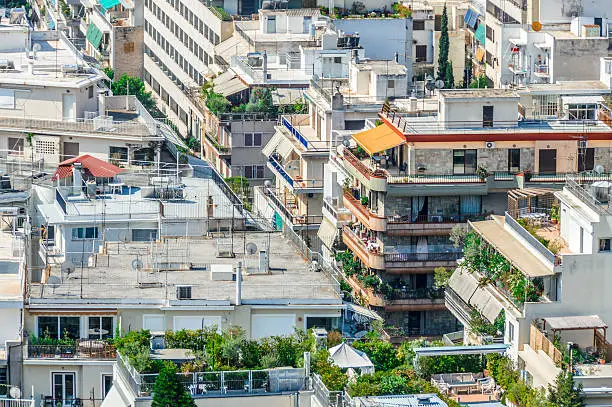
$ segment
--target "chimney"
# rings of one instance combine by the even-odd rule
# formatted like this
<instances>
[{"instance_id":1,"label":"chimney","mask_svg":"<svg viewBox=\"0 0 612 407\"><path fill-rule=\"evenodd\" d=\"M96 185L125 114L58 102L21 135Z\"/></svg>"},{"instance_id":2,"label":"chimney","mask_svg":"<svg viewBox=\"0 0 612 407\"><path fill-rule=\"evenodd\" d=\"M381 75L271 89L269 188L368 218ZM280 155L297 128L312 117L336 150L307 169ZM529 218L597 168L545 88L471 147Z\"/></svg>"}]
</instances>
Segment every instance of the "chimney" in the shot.
<instances>
[{"instance_id":1,"label":"chimney","mask_svg":"<svg viewBox=\"0 0 612 407\"><path fill-rule=\"evenodd\" d=\"M400 53L396 52L394 54L394 60L397 64L399 61L399 54Z\"/></svg>"},{"instance_id":2,"label":"chimney","mask_svg":"<svg viewBox=\"0 0 612 407\"><path fill-rule=\"evenodd\" d=\"M73 165L73 194L77 195L81 195L82 191L83 183L82 173L81 172L82 168L82 164L76 161Z\"/></svg>"},{"instance_id":3,"label":"chimney","mask_svg":"<svg viewBox=\"0 0 612 407\"><path fill-rule=\"evenodd\" d=\"M242 262L238 262L236 269L236 280L235 278L236 284L235 283L236 292L235 305L241 305L241 292L242 274L241 276L242 270Z\"/></svg>"},{"instance_id":4,"label":"chimney","mask_svg":"<svg viewBox=\"0 0 612 407\"><path fill-rule=\"evenodd\" d=\"M265 50L263 50L263 82L265 83L267 79L268 63L268 58L267 51Z\"/></svg>"}]
</instances>

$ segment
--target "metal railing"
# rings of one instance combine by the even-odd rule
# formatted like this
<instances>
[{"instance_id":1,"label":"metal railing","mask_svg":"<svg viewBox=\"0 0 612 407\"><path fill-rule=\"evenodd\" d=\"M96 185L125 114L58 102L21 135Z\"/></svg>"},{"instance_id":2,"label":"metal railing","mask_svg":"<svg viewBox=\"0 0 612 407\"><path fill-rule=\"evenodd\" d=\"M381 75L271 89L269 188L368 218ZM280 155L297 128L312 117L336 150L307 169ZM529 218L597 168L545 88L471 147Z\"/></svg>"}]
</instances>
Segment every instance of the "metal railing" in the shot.
<instances>
[{"instance_id":1,"label":"metal railing","mask_svg":"<svg viewBox=\"0 0 612 407\"><path fill-rule=\"evenodd\" d=\"M35 132L43 130L61 132L90 133L95 133L110 134L120 136L155 137L154 133L152 134L147 126L141 123L114 121L109 118L84 119L80 118L73 121L27 118L5 117L0 117L0 128L8 128L28 132Z\"/></svg>"},{"instance_id":2,"label":"metal railing","mask_svg":"<svg viewBox=\"0 0 612 407\"><path fill-rule=\"evenodd\" d=\"M451 261L455 261L463 256L463 252L438 252L418 253L413 252L409 253L384 253L385 262L409 262L432 261L442 261L446 262Z\"/></svg>"},{"instance_id":3,"label":"metal railing","mask_svg":"<svg viewBox=\"0 0 612 407\"><path fill-rule=\"evenodd\" d=\"M369 179L374 178L383 178L383 179L387 178L386 174L381 170L372 170L351 153L353 152L346 148L343 151L343 158L369 180Z\"/></svg>"},{"instance_id":4,"label":"metal railing","mask_svg":"<svg viewBox=\"0 0 612 407\"><path fill-rule=\"evenodd\" d=\"M445 292L444 288L440 289L432 287L427 288L409 289L394 289L388 297L392 300L399 300L426 299L440 299L444 298Z\"/></svg>"},{"instance_id":5,"label":"metal railing","mask_svg":"<svg viewBox=\"0 0 612 407\"><path fill-rule=\"evenodd\" d=\"M470 184L485 183L485 180L474 174L439 174L441 175L433 174L415 174L417 175L405 176L388 176L386 181L390 184Z\"/></svg>"},{"instance_id":6,"label":"metal railing","mask_svg":"<svg viewBox=\"0 0 612 407\"><path fill-rule=\"evenodd\" d=\"M117 355L116 348L112 345L106 342L99 340L93 340L85 339L83 340L78 340L75 344L71 345L56 344L50 345L37 345L27 344L25 348L27 357L31 359L53 359L57 358L70 359L115 359Z\"/></svg>"},{"instance_id":7,"label":"metal railing","mask_svg":"<svg viewBox=\"0 0 612 407\"><path fill-rule=\"evenodd\" d=\"M292 188L294 185L294 181L292 177L286 172L284 168L274 157L270 156L268 160L271 165L281 176Z\"/></svg>"},{"instance_id":8,"label":"metal railing","mask_svg":"<svg viewBox=\"0 0 612 407\"><path fill-rule=\"evenodd\" d=\"M0 398L0 407L35 407L35 400L31 399L4 399Z\"/></svg>"},{"instance_id":9,"label":"metal railing","mask_svg":"<svg viewBox=\"0 0 612 407\"><path fill-rule=\"evenodd\" d=\"M539 241L530 233L517 222L508 212L505 212L505 224L507 225L526 241L528 242L530 246L538 252L549 262L554 265L555 263L555 255Z\"/></svg>"},{"instance_id":10,"label":"metal railing","mask_svg":"<svg viewBox=\"0 0 612 407\"><path fill-rule=\"evenodd\" d=\"M321 378L318 374L312 374L312 388L314 392L315 397L321 406L340 407L344 405L343 401L344 397L344 392L340 391L330 391L323 382Z\"/></svg>"},{"instance_id":11,"label":"metal railing","mask_svg":"<svg viewBox=\"0 0 612 407\"><path fill-rule=\"evenodd\" d=\"M387 222L388 226L406 224L425 224L448 223L463 223L469 220L482 220L486 216L483 214L438 214L436 215L417 215L415 218L409 215L403 216L393 216L387 217Z\"/></svg>"},{"instance_id":12,"label":"metal railing","mask_svg":"<svg viewBox=\"0 0 612 407\"><path fill-rule=\"evenodd\" d=\"M579 177L568 177L566 181L565 187L575 195L583 202L587 205L593 210L601 214L608 214L612 215L612 210L609 205L610 204L605 204L597 199L597 198L592 192L588 190L583 186L582 181Z\"/></svg>"}]
</instances>

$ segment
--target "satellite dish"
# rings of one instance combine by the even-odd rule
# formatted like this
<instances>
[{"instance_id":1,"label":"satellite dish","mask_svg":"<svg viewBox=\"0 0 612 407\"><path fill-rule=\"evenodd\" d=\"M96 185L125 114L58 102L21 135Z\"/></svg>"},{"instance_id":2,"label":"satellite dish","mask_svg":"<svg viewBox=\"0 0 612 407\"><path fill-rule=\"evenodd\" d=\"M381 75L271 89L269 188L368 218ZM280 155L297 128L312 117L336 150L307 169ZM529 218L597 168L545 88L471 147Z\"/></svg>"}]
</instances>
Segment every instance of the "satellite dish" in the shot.
<instances>
[{"instance_id":1,"label":"satellite dish","mask_svg":"<svg viewBox=\"0 0 612 407\"><path fill-rule=\"evenodd\" d=\"M257 253L258 250L257 245L251 242L246 245L246 250L247 254L252 255L256 253Z\"/></svg>"},{"instance_id":2,"label":"satellite dish","mask_svg":"<svg viewBox=\"0 0 612 407\"><path fill-rule=\"evenodd\" d=\"M428 81L425 86L427 90L432 91L436 89L437 87L435 82L433 81Z\"/></svg>"},{"instance_id":3,"label":"satellite dish","mask_svg":"<svg viewBox=\"0 0 612 407\"><path fill-rule=\"evenodd\" d=\"M55 289L59 287L61 283L61 279L59 277L55 276L49 276L46 281L46 285L52 288L53 292L54 293L55 293Z\"/></svg>"},{"instance_id":4,"label":"satellite dish","mask_svg":"<svg viewBox=\"0 0 612 407\"><path fill-rule=\"evenodd\" d=\"M137 272L142 270L143 266L143 264L141 260L137 258L131 262L131 266L132 270L133 271Z\"/></svg>"},{"instance_id":5,"label":"satellite dish","mask_svg":"<svg viewBox=\"0 0 612 407\"><path fill-rule=\"evenodd\" d=\"M19 399L21 396L21 391L19 387L13 386L12 386L9 391L9 394L11 398L15 399Z\"/></svg>"},{"instance_id":6,"label":"satellite dish","mask_svg":"<svg viewBox=\"0 0 612 407\"><path fill-rule=\"evenodd\" d=\"M350 140L346 139L343 139L342 143L344 146L348 148L349 146L350 148Z\"/></svg>"},{"instance_id":7,"label":"satellite dish","mask_svg":"<svg viewBox=\"0 0 612 407\"><path fill-rule=\"evenodd\" d=\"M531 27L533 30L533 31L537 32L541 31L542 27L542 24L538 21L534 21L533 23L532 21Z\"/></svg>"},{"instance_id":8,"label":"satellite dish","mask_svg":"<svg viewBox=\"0 0 612 407\"><path fill-rule=\"evenodd\" d=\"M604 170L604 167L602 165L598 165L594 167L594 172L599 175L603 174Z\"/></svg>"},{"instance_id":9,"label":"satellite dish","mask_svg":"<svg viewBox=\"0 0 612 407\"><path fill-rule=\"evenodd\" d=\"M440 79L435 82L435 84L436 88L441 89L445 87L445 82L442 80Z\"/></svg>"},{"instance_id":10,"label":"satellite dish","mask_svg":"<svg viewBox=\"0 0 612 407\"><path fill-rule=\"evenodd\" d=\"M65 274L70 275L75 269L75 267L73 263L69 261L66 261L62 263L61 268L62 273L67 273Z\"/></svg>"},{"instance_id":11,"label":"satellite dish","mask_svg":"<svg viewBox=\"0 0 612 407\"><path fill-rule=\"evenodd\" d=\"M42 47L41 47L40 43L35 43L32 47L33 54L34 58L40 50L41 52Z\"/></svg>"}]
</instances>

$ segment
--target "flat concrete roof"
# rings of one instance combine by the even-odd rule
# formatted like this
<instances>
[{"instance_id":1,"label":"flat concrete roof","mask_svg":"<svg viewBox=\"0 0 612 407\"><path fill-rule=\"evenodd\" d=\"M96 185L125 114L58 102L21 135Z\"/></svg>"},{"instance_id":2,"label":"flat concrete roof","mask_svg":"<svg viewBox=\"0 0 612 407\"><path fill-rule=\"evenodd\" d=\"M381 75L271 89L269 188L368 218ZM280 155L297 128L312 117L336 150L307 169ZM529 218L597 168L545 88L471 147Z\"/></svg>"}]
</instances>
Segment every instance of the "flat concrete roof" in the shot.
<instances>
[{"instance_id":1,"label":"flat concrete roof","mask_svg":"<svg viewBox=\"0 0 612 407\"><path fill-rule=\"evenodd\" d=\"M379 75L406 75L408 69L403 65L398 63L393 60L362 60L358 63L354 64L358 70L363 71L372 71Z\"/></svg>"},{"instance_id":2,"label":"flat concrete roof","mask_svg":"<svg viewBox=\"0 0 612 407\"><path fill-rule=\"evenodd\" d=\"M53 268L50 274L58 277L61 283L54 287L35 283L31 285L31 304L61 303L122 304L197 306L229 306L235 304L236 286L235 281L211 280L211 265L223 264L237 266L239 262L243 265L241 298L244 304L295 305L313 305L322 304L343 305L335 283L324 273L310 270L310 265L297 251L294 245L279 232L234 232L233 240L229 233L207 238L192 238L170 239L164 242L149 242L137 243L109 242L106 246L106 254L96 253L84 267L77 266L70 275ZM177 300L177 286L192 285L192 300ZM259 272L260 250L266 250L269 260L269 272ZM252 242L257 248L255 255L245 254L245 247ZM233 251L234 257L217 257L218 251L227 252ZM136 259L142 267L133 266Z\"/></svg>"},{"instance_id":3,"label":"flat concrete roof","mask_svg":"<svg viewBox=\"0 0 612 407\"><path fill-rule=\"evenodd\" d=\"M442 98L451 99L474 98L519 98L519 95L513 90L499 89L487 88L482 89L440 89L439 94Z\"/></svg>"}]
</instances>

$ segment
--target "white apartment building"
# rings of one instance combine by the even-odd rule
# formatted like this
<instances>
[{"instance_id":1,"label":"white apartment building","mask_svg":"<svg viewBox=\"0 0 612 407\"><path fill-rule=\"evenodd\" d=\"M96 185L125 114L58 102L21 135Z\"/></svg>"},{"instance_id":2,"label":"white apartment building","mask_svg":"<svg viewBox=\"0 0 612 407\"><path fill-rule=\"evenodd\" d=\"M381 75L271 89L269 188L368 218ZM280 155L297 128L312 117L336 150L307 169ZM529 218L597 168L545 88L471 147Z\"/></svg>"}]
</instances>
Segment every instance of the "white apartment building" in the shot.
<instances>
[{"instance_id":1,"label":"white apartment building","mask_svg":"<svg viewBox=\"0 0 612 407\"><path fill-rule=\"evenodd\" d=\"M579 3L569 0L530 0L522 2L492 0L487 3L486 13L485 44L486 75L495 86L520 86L530 83L554 83L558 81L579 80L596 80L599 76L599 58L607 56L609 30L608 16L612 10L609 1L592 1Z\"/></svg>"},{"instance_id":2,"label":"white apartment building","mask_svg":"<svg viewBox=\"0 0 612 407\"><path fill-rule=\"evenodd\" d=\"M510 209L504 216L470 224L470 228L490 249L507 260L511 269L523 275L528 286L534 283L535 292L522 299L498 281L484 282L482 273L469 271L461 264L451 278L446 294L447 307L464 323L467 333L471 328L470 310L477 310L483 317L492 322L502 313L505 317L504 342L510 345L508 354L525 373L528 382L534 386L545 388L553 382L559 371L564 354L571 352L574 380L583 385L587 405L597 405L610 402L608 389L612 383L612 377L607 347L606 329L611 318L606 284L612 232L610 225L612 214L609 209L610 189L610 176L599 171L582 173L568 178L564 190L553 193L558 203L559 224L549 223L543 203L549 208L551 201L542 195L552 193L527 189L514 193L513 197L522 196L523 203L518 205L518 211ZM535 235L529 232L518 223L523 219L537 219ZM554 253L535 238L543 236L559 245Z\"/></svg>"}]
</instances>

